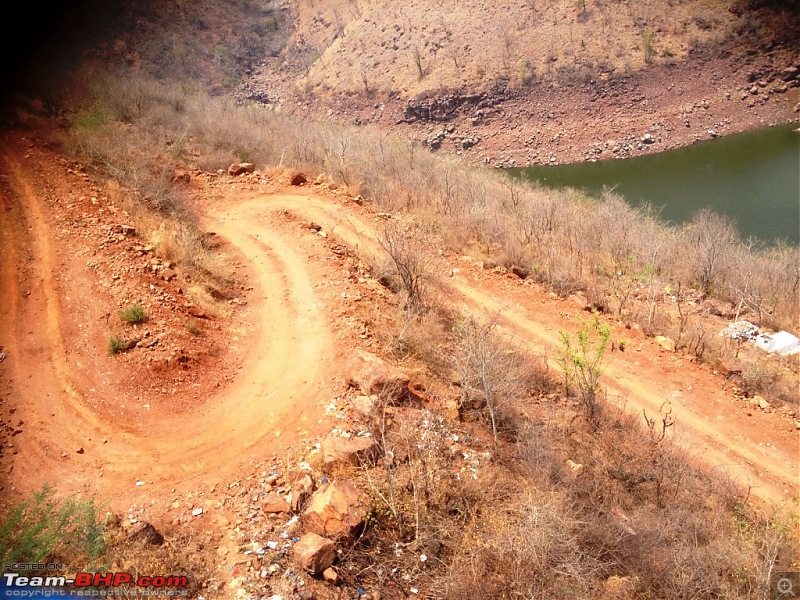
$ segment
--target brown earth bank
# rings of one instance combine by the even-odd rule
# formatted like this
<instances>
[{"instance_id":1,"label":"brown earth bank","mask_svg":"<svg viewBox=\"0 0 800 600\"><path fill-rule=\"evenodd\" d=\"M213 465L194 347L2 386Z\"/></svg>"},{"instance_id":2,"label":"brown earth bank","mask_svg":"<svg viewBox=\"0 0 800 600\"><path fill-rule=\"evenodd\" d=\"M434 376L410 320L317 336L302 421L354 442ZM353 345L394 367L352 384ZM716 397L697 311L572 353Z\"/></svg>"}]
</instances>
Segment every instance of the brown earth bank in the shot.
<instances>
[{"instance_id":1,"label":"brown earth bank","mask_svg":"<svg viewBox=\"0 0 800 600\"><path fill-rule=\"evenodd\" d=\"M800 120L800 61L795 53L785 52L744 63L740 58L698 58L677 64L656 66L611 80L590 74L584 82L538 81L520 89L503 80L482 91L425 92L416 99L403 99L397 93L352 94L342 95L321 90L312 94L294 94L290 87L284 101L277 101L281 109L300 116L375 127L417 140L432 151L456 154L476 165L498 167L525 166L611 159L655 153L730 134ZM245 100L254 86L246 85L234 95Z\"/></svg>"},{"instance_id":2,"label":"brown earth bank","mask_svg":"<svg viewBox=\"0 0 800 600\"><path fill-rule=\"evenodd\" d=\"M289 39L281 54L250 66L234 96L263 103L302 117L369 125L416 139L432 150L462 155L472 164L506 167L620 158L661 151L736 132L797 120L800 109L798 36L795 4L672 2L652 1L619 5L597 2L569 3L416 2L408 6L386 6L379 0L361 3L289 3L285 8Z\"/></svg>"}]
</instances>

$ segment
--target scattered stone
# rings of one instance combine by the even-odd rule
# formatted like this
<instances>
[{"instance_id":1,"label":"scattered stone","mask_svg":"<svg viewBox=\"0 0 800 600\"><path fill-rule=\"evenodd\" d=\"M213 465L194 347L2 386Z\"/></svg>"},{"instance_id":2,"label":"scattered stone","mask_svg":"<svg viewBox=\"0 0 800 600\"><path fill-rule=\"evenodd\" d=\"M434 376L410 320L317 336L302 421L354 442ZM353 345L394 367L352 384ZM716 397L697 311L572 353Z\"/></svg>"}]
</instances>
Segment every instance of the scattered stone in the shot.
<instances>
[{"instance_id":1,"label":"scattered stone","mask_svg":"<svg viewBox=\"0 0 800 600\"><path fill-rule=\"evenodd\" d=\"M308 182L306 177L302 172L295 171L289 176L289 181L292 186L298 186L302 184Z\"/></svg>"},{"instance_id":2,"label":"scattered stone","mask_svg":"<svg viewBox=\"0 0 800 600\"><path fill-rule=\"evenodd\" d=\"M665 350L671 352L675 352L675 341L669 337L661 336L655 336L655 342Z\"/></svg>"},{"instance_id":3,"label":"scattered stone","mask_svg":"<svg viewBox=\"0 0 800 600\"><path fill-rule=\"evenodd\" d=\"M163 536L157 531L153 525L145 521L139 521L128 529L127 536L128 540L134 543L153 545L161 545L164 541Z\"/></svg>"},{"instance_id":4,"label":"scattered stone","mask_svg":"<svg viewBox=\"0 0 800 600\"><path fill-rule=\"evenodd\" d=\"M76 453L79 454L84 454L85 451L83 447L81 446L76 449Z\"/></svg>"},{"instance_id":5,"label":"scattered stone","mask_svg":"<svg viewBox=\"0 0 800 600\"><path fill-rule=\"evenodd\" d=\"M209 318L207 314L204 310L197 306L194 305L187 308L187 313L192 316L198 318L205 319Z\"/></svg>"},{"instance_id":6,"label":"scattered stone","mask_svg":"<svg viewBox=\"0 0 800 600\"><path fill-rule=\"evenodd\" d=\"M128 225L121 225L121 231L123 235L128 236L134 236L136 235L136 231L135 227Z\"/></svg>"},{"instance_id":7,"label":"scattered stone","mask_svg":"<svg viewBox=\"0 0 800 600\"><path fill-rule=\"evenodd\" d=\"M800 76L800 67L786 67L780 71L780 77L783 81L788 82Z\"/></svg>"},{"instance_id":8,"label":"scattered stone","mask_svg":"<svg viewBox=\"0 0 800 600\"><path fill-rule=\"evenodd\" d=\"M191 514L196 517L202 515L204 511L203 508L198 507L193 509Z\"/></svg>"},{"instance_id":9,"label":"scattered stone","mask_svg":"<svg viewBox=\"0 0 800 600\"><path fill-rule=\"evenodd\" d=\"M290 506L286 499L275 492L271 492L263 497L261 501L262 505L262 510L267 513L286 513L290 512Z\"/></svg>"},{"instance_id":10,"label":"scattered stone","mask_svg":"<svg viewBox=\"0 0 800 600\"><path fill-rule=\"evenodd\" d=\"M307 225L308 229L313 230L311 231L319 232L322 230L322 226L312 221Z\"/></svg>"},{"instance_id":11,"label":"scattered stone","mask_svg":"<svg viewBox=\"0 0 800 600\"><path fill-rule=\"evenodd\" d=\"M344 481L337 481L332 483L324 484L312 497L309 505L302 514L303 521L308 531L333 538L342 537L352 538L362 527L367 510L367 506L362 500L362 491L350 482Z\"/></svg>"},{"instance_id":12,"label":"scattered stone","mask_svg":"<svg viewBox=\"0 0 800 600\"><path fill-rule=\"evenodd\" d=\"M401 371L375 355L357 348L355 354L346 365L345 380L348 385L359 388L364 395L376 395L382 392L388 392L397 397L405 392L410 381L409 377Z\"/></svg>"},{"instance_id":13,"label":"scattered stone","mask_svg":"<svg viewBox=\"0 0 800 600\"><path fill-rule=\"evenodd\" d=\"M641 139L642 143L647 144L654 144L656 140L655 139L650 133L646 133Z\"/></svg>"},{"instance_id":14,"label":"scattered stone","mask_svg":"<svg viewBox=\"0 0 800 600\"><path fill-rule=\"evenodd\" d=\"M247 173L253 173L255 170L255 165L251 163L239 163L230 165L228 169L228 174L231 176L238 176Z\"/></svg>"},{"instance_id":15,"label":"scattered stone","mask_svg":"<svg viewBox=\"0 0 800 600\"><path fill-rule=\"evenodd\" d=\"M756 395L753 399L758 401L758 405L760 409L765 410L771 408L771 404L766 400L762 397Z\"/></svg>"},{"instance_id":16,"label":"scattered stone","mask_svg":"<svg viewBox=\"0 0 800 600\"><path fill-rule=\"evenodd\" d=\"M338 583L339 577L335 570L330 567L323 571L323 579L327 582L334 584L334 585Z\"/></svg>"},{"instance_id":17,"label":"scattered stone","mask_svg":"<svg viewBox=\"0 0 800 600\"><path fill-rule=\"evenodd\" d=\"M293 549L295 559L300 567L314 574L321 573L330 567L336 556L336 547L333 541L314 533L308 533L303 536L295 545Z\"/></svg>"},{"instance_id":18,"label":"scattered stone","mask_svg":"<svg viewBox=\"0 0 800 600\"><path fill-rule=\"evenodd\" d=\"M356 437L346 438L331 435L324 439L321 445L324 467L328 471L339 465L360 466L374 463L378 454L377 443L370 437Z\"/></svg>"}]
</instances>

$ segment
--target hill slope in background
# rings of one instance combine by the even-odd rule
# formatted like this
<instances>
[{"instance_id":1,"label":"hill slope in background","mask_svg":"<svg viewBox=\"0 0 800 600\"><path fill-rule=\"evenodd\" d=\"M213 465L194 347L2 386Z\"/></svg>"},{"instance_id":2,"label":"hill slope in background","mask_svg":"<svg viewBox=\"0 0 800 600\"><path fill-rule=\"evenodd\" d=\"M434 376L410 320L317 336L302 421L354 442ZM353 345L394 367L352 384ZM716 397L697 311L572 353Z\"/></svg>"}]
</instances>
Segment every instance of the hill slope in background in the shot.
<instances>
[{"instance_id":1,"label":"hill slope in background","mask_svg":"<svg viewBox=\"0 0 800 600\"><path fill-rule=\"evenodd\" d=\"M720 135L793 119L799 103L797 73L786 78L786 69L800 71L800 9L799 2L746 0L707 1L648 0L643 2L507 0L417 0L400 4L379 0L254 0L153 2L149 0L101 2L87 0L50 15L38 30L34 19L14 25L29 33L16 54L26 57L5 66L6 89L26 89L55 107L61 94L82 88L87 63L105 70L123 68L158 78L168 78L306 117L343 123L369 124L422 141L432 150L444 149L486 166L513 166L627 156L677 147L706 137L709 129ZM646 132L653 136L655 144L640 143Z\"/></svg>"}]
</instances>

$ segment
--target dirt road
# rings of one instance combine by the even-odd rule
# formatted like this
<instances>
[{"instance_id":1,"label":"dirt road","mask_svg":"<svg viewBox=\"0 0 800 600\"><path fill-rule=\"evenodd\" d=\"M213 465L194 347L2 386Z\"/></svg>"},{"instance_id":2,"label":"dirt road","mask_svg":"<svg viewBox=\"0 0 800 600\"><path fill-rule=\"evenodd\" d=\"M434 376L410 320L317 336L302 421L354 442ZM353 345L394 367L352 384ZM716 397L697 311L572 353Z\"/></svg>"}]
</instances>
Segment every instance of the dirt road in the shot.
<instances>
[{"instance_id":1,"label":"dirt road","mask_svg":"<svg viewBox=\"0 0 800 600\"><path fill-rule=\"evenodd\" d=\"M342 321L341 293L337 284L345 275L330 251L332 243L344 243L358 252L378 252L375 241L376 215L346 198L321 193L269 192L224 183L218 196L203 207L203 224L227 240L252 290L228 338L226 358L236 363L226 381L182 392L183 405L135 396L122 385L130 365L101 354L87 339L101 339L105 333L96 316L107 311L108 291L90 268L75 236L66 235L62 212L89 206L88 199L69 201L53 181L61 167L45 165L49 154L39 147L26 151L20 139L5 142L0 153L0 202L0 341L9 357L0 364L0 394L4 425L20 431L4 440L6 482L21 492L31 491L47 481L64 491L88 490L121 505L190 488L199 481L222 481L266 453L281 453L295 441L325 428L321 422L325 401L343 390L339 369L348 348L358 344ZM664 401L673 404L677 435L693 455L713 469L724 471L763 500L778 501L798 495L798 431L779 415L745 411L710 371L641 338L627 352L610 354L604 382L613 400L638 413L656 414ZM464 311L497 318L522 352L538 355L554 347L560 329L578 329L581 310L531 285L480 269L473 261L444 256L442 268L446 296ZM328 234L328 238L299 234L286 215L297 221L316 221Z\"/></svg>"}]
</instances>

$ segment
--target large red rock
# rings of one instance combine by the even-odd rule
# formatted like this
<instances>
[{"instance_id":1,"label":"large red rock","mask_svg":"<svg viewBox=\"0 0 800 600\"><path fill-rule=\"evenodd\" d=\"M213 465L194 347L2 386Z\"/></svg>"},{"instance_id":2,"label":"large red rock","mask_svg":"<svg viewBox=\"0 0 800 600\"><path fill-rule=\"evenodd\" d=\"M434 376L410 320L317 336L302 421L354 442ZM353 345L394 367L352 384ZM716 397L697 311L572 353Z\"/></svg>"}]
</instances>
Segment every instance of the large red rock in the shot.
<instances>
[{"instance_id":1,"label":"large red rock","mask_svg":"<svg viewBox=\"0 0 800 600\"><path fill-rule=\"evenodd\" d=\"M331 435L324 439L321 445L324 467L329 469L337 465L361 466L367 464L373 464L378 454L378 449L377 445L372 437L358 437L346 438Z\"/></svg>"},{"instance_id":2,"label":"large red rock","mask_svg":"<svg viewBox=\"0 0 800 600\"><path fill-rule=\"evenodd\" d=\"M334 542L328 539L314 533L308 533L303 536L294 546L293 550L295 559L300 567L314 574L319 574L329 568L336 556L336 548Z\"/></svg>"},{"instance_id":3,"label":"large red rock","mask_svg":"<svg viewBox=\"0 0 800 600\"><path fill-rule=\"evenodd\" d=\"M228 174L231 176L236 176L241 175L247 173L252 173L255 169L255 165L251 163L239 163L230 165L228 169Z\"/></svg>"},{"instance_id":4,"label":"large red rock","mask_svg":"<svg viewBox=\"0 0 800 600\"><path fill-rule=\"evenodd\" d=\"M310 532L334 538L341 537L353 537L362 527L367 511L367 506L364 500L364 493L357 487L345 480L322 485L312 497L302 516L306 529Z\"/></svg>"},{"instance_id":5,"label":"large red rock","mask_svg":"<svg viewBox=\"0 0 800 600\"><path fill-rule=\"evenodd\" d=\"M357 349L346 366L345 379L348 384L358 388L367 396L384 392L394 396L399 396L406 392L410 379L406 374L377 356L363 350Z\"/></svg>"},{"instance_id":6,"label":"large red rock","mask_svg":"<svg viewBox=\"0 0 800 600\"><path fill-rule=\"evenodd\" d=\"M262 506L262 510L267 513L286 513L290 512L290 506L286 499L275 492L272 492L265 495L261 500Z\"/></svg>"}]
</instances>

